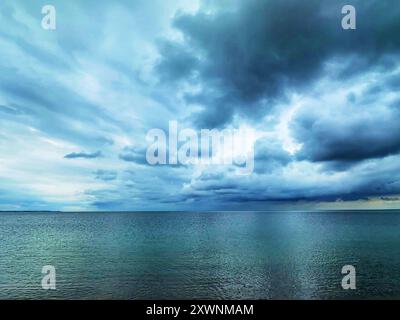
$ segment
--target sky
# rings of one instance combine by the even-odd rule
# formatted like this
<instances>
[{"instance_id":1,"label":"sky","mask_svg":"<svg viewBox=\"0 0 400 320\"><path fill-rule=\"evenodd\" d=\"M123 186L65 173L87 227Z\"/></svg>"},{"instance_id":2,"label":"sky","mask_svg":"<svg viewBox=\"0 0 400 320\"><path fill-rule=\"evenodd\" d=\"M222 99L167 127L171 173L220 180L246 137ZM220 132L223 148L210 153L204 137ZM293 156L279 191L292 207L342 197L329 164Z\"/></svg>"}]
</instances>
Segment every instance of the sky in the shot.
<instances>
[{"instance_id":1,"label":"sky","mask_svg":"<svg viewBox=\"0 0 400 320\"><path fill-rule=\"evenodd\" d=\"M397 0L262 0L134 0L96 1L92 0L46 1L2 0L0 4L0 210L126 211L131 210L188 210L355 209L400 208L400 7ZM169 121L176 121L181 128L206 129L249 128L254 131L254 171L248 175L238 175L236 165L150 165L146 160L147 132L155 127L168 131ZM356 9L356 30L344 30L341 25L342 7L351 3ZM49 4L56 8L56 30L42 29L42 7Z\"/></svg>"}]
</instances>

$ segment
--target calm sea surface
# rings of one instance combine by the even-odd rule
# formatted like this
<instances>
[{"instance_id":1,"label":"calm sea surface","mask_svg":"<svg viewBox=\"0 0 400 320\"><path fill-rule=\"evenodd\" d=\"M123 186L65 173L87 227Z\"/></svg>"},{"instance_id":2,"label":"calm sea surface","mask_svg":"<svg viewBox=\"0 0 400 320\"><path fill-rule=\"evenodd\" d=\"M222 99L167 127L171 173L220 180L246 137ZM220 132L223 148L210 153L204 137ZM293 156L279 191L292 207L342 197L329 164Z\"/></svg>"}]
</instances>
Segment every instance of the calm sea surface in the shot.
<instances>
[{"instance_id":1,"label":"calm sea surface","mask_svg":"<svg viewBox=\"0 0 400 320\"><path fill-rule=\"evenodd\" d=\"M281 299L400 298L400 211L348 211L344 212L268 212L150 213L0 213L0 299ZM357 290L345 291L341 288L341 267L349 264L355 266L357 271ZM41 268L46 265L54 265L57 273L57 290L46 291L41 288Z\"/></svg>"}]
</instances>

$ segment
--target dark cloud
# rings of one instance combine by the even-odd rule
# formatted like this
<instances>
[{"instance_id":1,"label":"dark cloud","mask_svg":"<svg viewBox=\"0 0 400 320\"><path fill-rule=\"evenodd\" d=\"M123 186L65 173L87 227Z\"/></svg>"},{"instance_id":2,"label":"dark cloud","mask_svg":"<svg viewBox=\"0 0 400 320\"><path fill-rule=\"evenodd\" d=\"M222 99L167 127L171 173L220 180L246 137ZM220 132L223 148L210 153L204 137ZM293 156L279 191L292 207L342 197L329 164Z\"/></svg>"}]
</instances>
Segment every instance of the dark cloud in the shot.
<instances>
[{"instance_id":1,"label":"dark cloud","mask_svg":"<svg viewBox=\"0 0 400 320\"><path fill-rule=\"evenodd\" d=\"M116 179L117 177L117 171L111 170L104 170L100 169L95 172L94 173L97 179L105 181L112 181Z\"/></svg>"},{"instance_id":2,"label":"dark cloud","mask_svg":"<svg viewBox=\"0 0 400 320\"><path fill-rule=\"evenodd\" d=\"M231 175L217 176L202 175L191 181L190 187L185 192L186 199L198 199L205 198L222 203L281 202L287 201L292 202L304 201L309 202L331 202L340 199L344 201L365 200L372 198L381 197L395 199L400 193L400 179L397 174L399 167L395 162L398 158L386 159L386 164L380 160L375 160L363 167L353 167L329 180L330 174L323 173L308 177L306 173L302 174L297 173L298 179L277 174L277 171L254 175L246 181L240 180Z\"/></svg>"},{"instance_id":3,"label":"dark cloud","mask_svg":"<svg viewBox=\"0 0 400 320\"><path fill-rule=\"evenodd\" d=\"M282 148L282 144L276 141L272 141L265 138L257 140L254 147L255 153L254 164L255 162L255 172L259 174L274 171L279 168L286 165L295 159L295 158Z\"/></svg>"},{"instance_id":4,"label":"dark cloud","mask_svg":"<svg viewBox=\"0 0 400 320\"><path fill-rule=\"evenodd\" d=\"M75 152L65 155L64 158L69 159L75 159L79 158L90 159L98 158L103 156L101 151L98 151L93 153L79 152Z\"/></svg>"},{"instance_id":5,"label":"dark cloud","mask_svg":"<svg viewBox=\"0 0 400 320\"><path fill-rule=\"evenodd\" d=\"M146 150L142 148L130 147L125 147L122 151L119 156L120 159L128 162L132 162L143 165L148 164L146 158Z\"/></svg>"},{"instance_id":6,"label":"dark cloud","mask_svg":"<svg viewBox=\"0 0 400 320\"><path fill-rule=\"evenodd\" d=\"M393 201L400 201L400 197L380 197L381 200L386 201L392 202Z\"/></svg>"},{"instance_id":7,"label":"dark cloud","mask_svg":"<svg viewBox=\"0 0 400 320\"><path fill-rule=\"evenodd\" d=\"M379 158L400 152L400 109L391 107L373 108L349 105L347 106L333 106L327 107L327 112L321 112L319 106L312 106L300 112L293 121L291 129L296 139L303 144L302 148L297 157L300 159L305 159L316 162L321 161L330 161L335 162L337 166L341 164L336 162L343 162L341 165L350 165L354 162L371 158ZM348 113L335 111L348 109Z\"/></svg>"},{"instance_id":8,"label":"dark cloud","mask_svg":"<svg viewBox=\"0 0 400 320\"><path fill-rule=\"evenodd\" d=\"M146 148L138 147L125 147L119 155L119 159L120 159L124 161L131 162L141 165L146 165L152 167L148 162L146 158L146 152L147 152ZM189 165L178 163L176 164L168 164L167 168L181 168L186 167ZM168 147L167 149L167 156L168 154Z\"/></svg>"},{"instance_id":9,"label":"dark cloud","mask_svg":"<svg viewBox=\"0 0 400 320\"><path fill-rule=\"evenodd\" d=\"M163 81L186 79L191 76L191 72L192 72L199 62L197 58L191 53L189 49L182 45L172 42L162 41L159 46L162 59L156 68L158 73L160 74Z\"/></svg>"},{"instance_id":10,"label":"dark cloud","mask_svg":"<svg viewBox=\"0 0 400 320\"><path fill-rule=\"evenodd\" d=\"M183 33L184 40L183 44L169 43L161 48L162 58L157 68L161 78L179 80L194 74L202 88L202 92L188 95L188 101L200 103L205 108L194 120L196 124L205 126L223 124L231 120L232 114L239 113L255 118L270 108L274 100L282 98L287 91L299 91L313 83L322 73L328 61L333 60L348 64L348 68L336 76L349 77L370 67L384 62L389 54L398 53L400 46L400 8L395 0L339 1L317 0L302 1L294 0L273 0L267 1L248 0L232 3L232 8L216 10L212 15L201 11L193 15L187 14L176 15L174 26ZM343 30L341 26L341 7L346 4L353 4L357 10L357 30Z\"/></svg>"}]
</instances>

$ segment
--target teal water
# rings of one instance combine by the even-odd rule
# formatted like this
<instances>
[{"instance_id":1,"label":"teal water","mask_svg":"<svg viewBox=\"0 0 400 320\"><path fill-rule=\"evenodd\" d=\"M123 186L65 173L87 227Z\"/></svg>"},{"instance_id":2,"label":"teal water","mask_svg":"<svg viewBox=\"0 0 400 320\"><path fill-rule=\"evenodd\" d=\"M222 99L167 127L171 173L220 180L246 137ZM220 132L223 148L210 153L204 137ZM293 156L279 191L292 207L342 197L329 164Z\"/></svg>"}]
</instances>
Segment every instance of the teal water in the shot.
<instances>
[{"instance_id":1,"label":"teal water","mask_svg":"<svg viewBox=\"0 0 400 320\"><path fill-rule=\"evenodd\" d=\"M343 212L280 212L138 213L0 213L0 299L336 299L359 298L400 298L400 211L347 211ZM348 264L355 265L357 272L357 290L344 291L341 287L341 268ZM43 265L54 265L57 273L57 289L49 291L41 289L41 270Z\"/></svg>"}]
</instances>

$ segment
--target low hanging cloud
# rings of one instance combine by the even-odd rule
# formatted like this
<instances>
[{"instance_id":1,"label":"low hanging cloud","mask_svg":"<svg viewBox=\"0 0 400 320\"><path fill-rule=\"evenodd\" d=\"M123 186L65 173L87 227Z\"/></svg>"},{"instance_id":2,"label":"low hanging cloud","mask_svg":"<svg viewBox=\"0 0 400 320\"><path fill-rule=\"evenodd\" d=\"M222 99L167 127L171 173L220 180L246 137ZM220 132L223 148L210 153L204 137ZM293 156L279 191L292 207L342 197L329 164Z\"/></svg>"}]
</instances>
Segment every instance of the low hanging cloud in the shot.
<instances>
[{"instance_id":1,"label":"low hanging cloud","mask_svg":"<svg viewBox=\"0 0 400 320\"><path fill-rule=\"evenodd\" d=\"M78 158L87 159L92 159L99 158L103 156L101 151L97 151L92 153L80 152L75 152L65 155L64 158L69 159L80 159Z\"/></svg>"},{"instance_id":2,"label":"low hanging cloud","mask_svg":"<svg viewBox=\"0 0 400 320\"><path fill-rule=\"evenodd\" d=\"M142 165L146 165L148 164L146 158L146 151L144 148L130 147L125 147L119 155L119 159L120 159L127 162L131 162Z\"/></svg>"}]
</instances>

